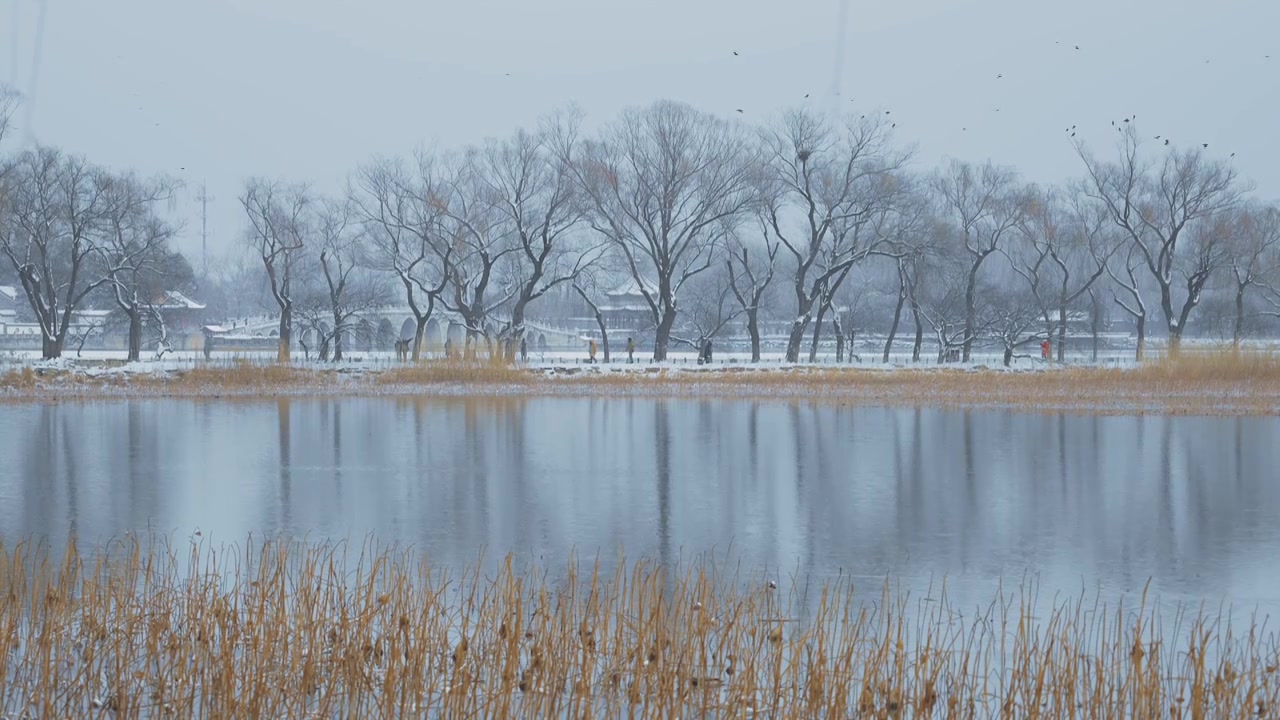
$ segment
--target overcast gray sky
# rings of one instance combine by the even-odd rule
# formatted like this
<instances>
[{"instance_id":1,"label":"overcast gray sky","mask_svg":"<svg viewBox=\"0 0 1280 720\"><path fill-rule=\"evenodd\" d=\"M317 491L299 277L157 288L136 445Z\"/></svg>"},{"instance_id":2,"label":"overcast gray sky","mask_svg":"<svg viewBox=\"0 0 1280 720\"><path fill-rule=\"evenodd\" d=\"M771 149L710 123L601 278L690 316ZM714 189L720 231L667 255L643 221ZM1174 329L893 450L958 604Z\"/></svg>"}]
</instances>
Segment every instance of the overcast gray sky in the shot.
<instances>
[{"instance_id":1,"label":"overcast gray sky","mask_svg":"<svg viewBox=\"0 0 1280 720\"><path fill-rule=\"evenodd\" d=\"M473 0L447 3L424 0L0 0L0 79L28 95L16 137L64 147L113 167L174 174L195 186L205 179L215 200L210 209L211 247L228 247L243 227L236 197L245 177L262 174L337 188L347 172L375 153L409 153L418 145L455 146L508 132L570 102L580 104L594 124L606 121L624 107L670 97L725 116L756 122L803 101L827 110L891 110L901 142L917 144L920 168L947 156L1014 164L1032 181L1059 181L1080 171L1063 129L1071 125L1099 150L1111 149L1110 120L1135 114L1144 136L1162 135L1229 154L1265 197L1280 197L1280 146L1274 137L1280 112L1280 0L1072 0L847 0L842 24L841 0ZM187 198L184 249L199 246L199 208ZM42 4L46 5L44 43L37 53L37 29ZM843 62L835 62L843 30Z\"/></svg>"}]
</instances>

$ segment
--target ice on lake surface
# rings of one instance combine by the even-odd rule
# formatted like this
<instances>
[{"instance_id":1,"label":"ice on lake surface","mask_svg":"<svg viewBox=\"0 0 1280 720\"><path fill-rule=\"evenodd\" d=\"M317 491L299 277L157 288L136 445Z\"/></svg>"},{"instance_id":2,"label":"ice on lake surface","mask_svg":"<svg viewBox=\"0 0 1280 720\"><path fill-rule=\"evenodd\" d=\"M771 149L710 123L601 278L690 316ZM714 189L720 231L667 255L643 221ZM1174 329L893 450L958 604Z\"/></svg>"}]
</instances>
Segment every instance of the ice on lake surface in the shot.
<instances>
[{"instance_id":1,"label":"ice on lake surface","mask_svg":"<svg viewBox=\"0 0 1280 720\"><path fill-rule=\"evenodd\" d=\"M954 600L988 602L1001 579L1014 586L1028 574L1037 576L1042 594L1094 592L1110 598L1140 593L1146 582L1163 603L1229 603L1238 614L1280 612L1280 579L1271 566L1280 549L1278 418L1111 417L702 400L473 398L469 399L289 399L236 402L144 401L0 405L0 539L45 538L56 545L74 533L83 545L150 528L183 539L198 528L212 542L242 543L248 534L326 539L375 537L384 543L414 544L435 562L464 567L484 551L491 557L513 552L553 569L569 556L651 558L668 564L713 551L748 568L824 579L843 574L878 584L888 577L912 590L946 578Z\"/></svg>"}]
</instances>

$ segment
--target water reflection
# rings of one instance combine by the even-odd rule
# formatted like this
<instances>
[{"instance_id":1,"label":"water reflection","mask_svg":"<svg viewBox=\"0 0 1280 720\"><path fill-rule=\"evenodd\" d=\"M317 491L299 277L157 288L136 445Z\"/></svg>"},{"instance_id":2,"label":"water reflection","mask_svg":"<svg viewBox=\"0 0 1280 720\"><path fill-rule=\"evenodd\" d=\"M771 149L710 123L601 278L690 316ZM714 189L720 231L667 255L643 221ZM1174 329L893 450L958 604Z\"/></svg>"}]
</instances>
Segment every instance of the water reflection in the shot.
<instances>
[{"instance_id":1,"label":"water reflection","mask_svg":"<svg viewBox=\"0 0 1280 720\"><path fill-rule=\"evenodd\" d=\"M1280 606L1280 587L1267 565L1280 546L1280 489L1274 481L1278 419L1062 416L983 411L853 408L801 404L625 399L518 399L414 400L401 398L213 402L145 401L0 407L0 538L100 539L150 527L182 536L198 527L206 536L232 542L254 533L358 538L366 534L419 546L438 562L464 564L486 547L491 556L513 550L557 564L575 547L581 555L653 557L670 567L683 557L713 549L731 552L748 566L822 575L851 574L871 582L890 574L918 584L946 574L955 586L988 592L994 578L1037 571L1045 589L1134 592L1153 576L1157 592L1177 598L1212 598Z\"/></svg>"}]
</instances>

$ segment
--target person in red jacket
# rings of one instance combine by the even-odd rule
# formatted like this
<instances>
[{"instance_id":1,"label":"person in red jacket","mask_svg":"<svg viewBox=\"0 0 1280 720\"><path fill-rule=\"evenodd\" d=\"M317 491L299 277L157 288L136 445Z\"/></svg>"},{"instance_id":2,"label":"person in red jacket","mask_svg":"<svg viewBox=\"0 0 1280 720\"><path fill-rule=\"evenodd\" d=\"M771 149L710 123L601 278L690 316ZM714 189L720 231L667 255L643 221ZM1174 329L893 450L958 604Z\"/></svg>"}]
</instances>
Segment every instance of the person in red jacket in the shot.
<instances>
[{"instance_id":1,"label":"person in red jacket","mask_svg":"<svg viewBox=\"0 0 1280 720\"><path fill-rule=\"evenodd\" d=\"M1050 342L1047 338L1041 342L1042 359L1046 361L1046 362L1050 360Z\"/></svg>"}]
</instances>

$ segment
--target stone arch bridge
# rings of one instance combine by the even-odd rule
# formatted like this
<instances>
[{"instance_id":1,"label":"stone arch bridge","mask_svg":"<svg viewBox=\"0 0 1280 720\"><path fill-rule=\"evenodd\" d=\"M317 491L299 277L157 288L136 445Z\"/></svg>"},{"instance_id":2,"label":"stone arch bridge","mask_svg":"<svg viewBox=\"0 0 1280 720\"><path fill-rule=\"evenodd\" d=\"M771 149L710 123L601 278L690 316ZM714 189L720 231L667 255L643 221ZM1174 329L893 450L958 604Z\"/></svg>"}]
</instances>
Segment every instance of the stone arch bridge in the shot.
<instances>
[{"instance_id":1,"label":"stone arch bridge","mask_svg":"<svg viewBox=\"0 0 1280 720\"><path fill-rule=\"evenodd\" d=\"M352 327L345 332L343 346L346 351L393 351L397 340L413 340L415 323L412 311L406 306L379 308L356 313ZM526 335L530 350L568 349L575 350L583 347L582 333L571 328L557 327L545 323L525 321ZM450 338L459 347L465 336L465 327L460 316L449 311L436 309L424 331L424 350L439 351ZM236 335L267 338L278 336L278 317L262 316L244 319L237 324L234 331ZM492 317L486 330L490 337L495 336L508 317ZM301 339L307 340L312 330L302 330ZM307 345L315 349L319 343L308 341Z\"/></svg>"}]
</instances>

